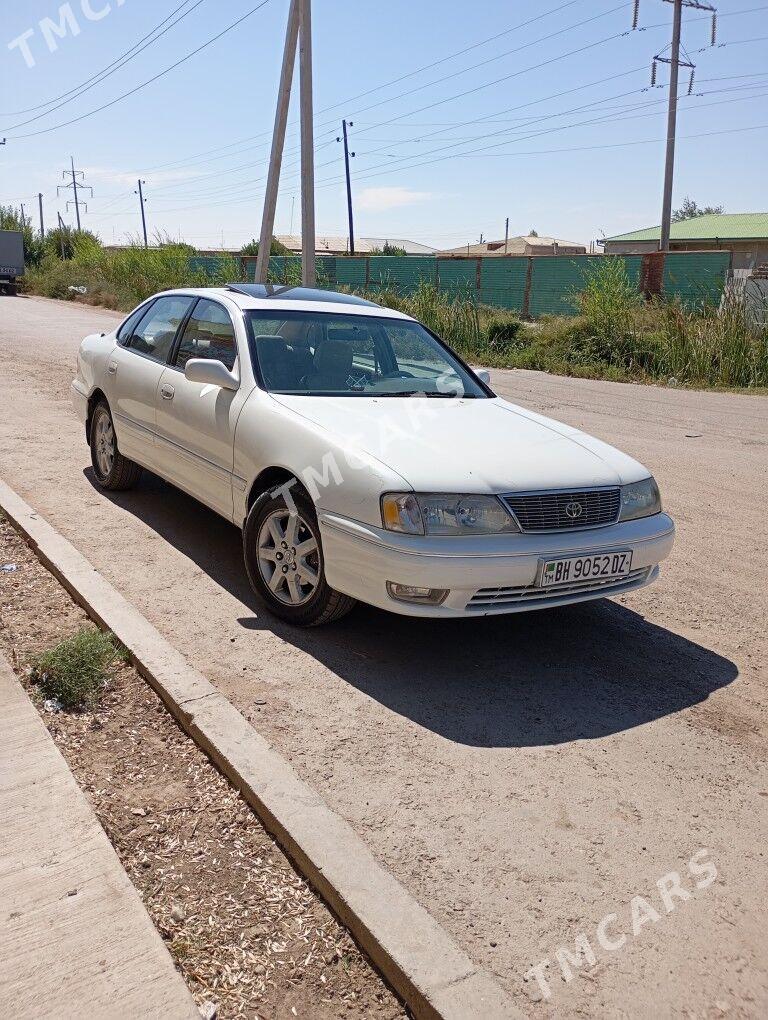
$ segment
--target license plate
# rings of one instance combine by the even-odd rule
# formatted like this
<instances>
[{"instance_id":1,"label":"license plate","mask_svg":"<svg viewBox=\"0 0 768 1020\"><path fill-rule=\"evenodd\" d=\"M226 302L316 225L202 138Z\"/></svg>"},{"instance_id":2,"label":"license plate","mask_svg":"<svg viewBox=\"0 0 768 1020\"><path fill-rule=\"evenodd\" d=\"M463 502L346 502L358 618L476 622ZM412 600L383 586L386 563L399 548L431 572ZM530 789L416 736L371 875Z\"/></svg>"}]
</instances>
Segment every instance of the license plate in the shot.
<instances>
[{"instance_id":1,"label":"license plate","mask_svg":"<svg viewBox=\"0 0 768 1020\"><path fill-rule=\"evenodd\" d=\"M617 551L589 555L554 559L543 562L540 577L540 587L586 581L618 578L629 574L631 567L632 551Z\"/></svg>"}]
</instances>

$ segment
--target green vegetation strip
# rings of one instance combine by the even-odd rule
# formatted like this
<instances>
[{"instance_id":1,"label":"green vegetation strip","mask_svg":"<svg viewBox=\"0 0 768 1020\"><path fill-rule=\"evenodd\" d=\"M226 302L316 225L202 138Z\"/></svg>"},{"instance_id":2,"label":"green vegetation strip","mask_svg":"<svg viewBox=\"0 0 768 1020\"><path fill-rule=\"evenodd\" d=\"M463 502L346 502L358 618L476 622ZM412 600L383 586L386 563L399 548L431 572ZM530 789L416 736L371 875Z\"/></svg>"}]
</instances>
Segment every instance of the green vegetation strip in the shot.
<instances>
[{"instance_id":1,"label":"green vegetation strip","mask_svg":"<svg viewBox=\"0 0 768 1020\"><path fill-rule=\"evenodd\" d=\"M418 318L444 339L466 359L489 367L534 369L559 374L620 381L657 382L680 386L754 389L768 387L768 299L746 301L734 287L726 288L722 300L714 305L707 293L695 302L658 298L648 301L638 291L622 258L603 258L587 271L582 288L567 296L575 315L543 316L535 322L522 322L515 313L477 303L475 292L458 286L454 292L440 291L424 281L410 294L388 284L356 292ZM242 278L242 262L234 256L196 261L193 247L157 236L155 246L147 249L135 243L120 249L105 249L92 233L55 230L41 239L24 223L26 274L23 283L28 292L54 298L74 299L127 312L156 291L179 287L219 286ZM286 260L279 283L299 284L299 259ZM14 210L0 207L0 229L22 226ZM241 254L253 254L259 245L252 241ZM272 253L282 248L273 240ZM318 286L329 285L321 277Z\"/></svg>"}]
</instances>

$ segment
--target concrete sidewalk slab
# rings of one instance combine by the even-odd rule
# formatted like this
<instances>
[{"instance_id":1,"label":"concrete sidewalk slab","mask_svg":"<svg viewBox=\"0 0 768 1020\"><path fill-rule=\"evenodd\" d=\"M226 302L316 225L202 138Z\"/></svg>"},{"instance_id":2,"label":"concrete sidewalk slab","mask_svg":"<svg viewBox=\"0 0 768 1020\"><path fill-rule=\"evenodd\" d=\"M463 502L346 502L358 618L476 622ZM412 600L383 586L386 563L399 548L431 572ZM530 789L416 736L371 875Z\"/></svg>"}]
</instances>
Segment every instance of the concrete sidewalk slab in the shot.
<instances>
[{"instance_id":1,"label":"concrete sidewalk slab","mask_svg":"<svg viewBox=\"0 0 768 1020\"><path fill-rule=\"evenodd\" d=\"M0 967L4 1014L18 1018L109 1018L124 1017L199 1020L199 1011L100 824L31 702L5 660L0 656Z\"/></svg>"}]
</instances>

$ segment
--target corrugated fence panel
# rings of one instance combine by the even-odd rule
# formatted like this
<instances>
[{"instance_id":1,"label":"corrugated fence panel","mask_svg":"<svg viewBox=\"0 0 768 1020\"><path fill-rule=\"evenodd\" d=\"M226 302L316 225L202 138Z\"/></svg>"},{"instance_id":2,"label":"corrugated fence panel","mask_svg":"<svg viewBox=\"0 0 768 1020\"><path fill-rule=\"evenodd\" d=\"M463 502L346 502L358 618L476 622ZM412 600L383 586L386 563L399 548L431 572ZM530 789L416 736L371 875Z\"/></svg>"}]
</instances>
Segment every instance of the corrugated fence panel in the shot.
<instances>
[{"instance_id":1,"label":"corrugated fence panel","mask_svg":"<svg viewBox=\"0 0 768 1020\"><path fill-rule=\"evenodd\" d=\"M336 276L338 284L358 289L365 289L366 281L366 261L365 257L345 257L336 260Z\"/></svg>"},{"instance_id":2,"label":"corrugated fence panel","mask_svg":"<svg viewBox=\"0 0 768 1020\"><path fill-rule=\"evenodd\" d=\"M708 301L718 303L721 297L731 262L730 252L692 252L690 253L671 253L666 256L663 279L663 289L666 296L677 296L685 305L692 306L701 305Z\"/></svg>"},{"instance_id":3,"label":"corrugated fence panel","mask_svg":"<svg viewBox=\"0 0 768 1020\"><path fill-rule=\"evenodd\" d=\"M441 290L500 308L522 312L529 262L531 277L528 313L533 318L546 314L575 314L577 306L577 295L583 289L587 275L610 256L493 257L480 259L478 288L478 259L436 259L432 257L341 257L318 255L317 260L318 287L332 289L341 285L356 290L365 290L367 275L369 288L391 287L403 294L413 293L422 281L437 286ZM719 301L731 264L730 252L702 252L672 253L666 256L663 278L663 292L668 297L678 297L688 306ZM251 280L256 259L218 256L194 256L189 259L190 270L205 273L210 281L226 276L227 280ZM301 278L301 258L297 256L272 256L270 260L270 279L277 283L297 284ZM639 287L642 255L623 256L629 282Z\"/></svg>"},{"instance_id":4,"label":"corrugated fence panel","mask_svg":"<svg viewBox=\"0 0 768 1020\"><path fill-rule=\"evenodd\" d=\"M535 317L545 314L573 315L577 310L577 294L583 290L588 274L597 270L605 258L613 258L613 256L571 256L533 257L529 316ZM636 288L639 284L642 255L625 256L623 260L629 281Z\"/></svg>"},{"instance_id":5,"label":"corrugated fence panel","mask_svg":"<svg viewBox=\"0 0 768 1020\"><path fill-rule=\"evenodd\" d=\"M476 298L477 263L475 259L437 259L437 272L439 289L460 296L470 296Z\"/></svg>"},{"instance_id":6,"label":"corrugated fence panel","mask_svg":"<svg viewBox=\"0 0 768 1020\"><path fill-rule=\"evenodd\" d=\"M225 259L220 256L204 256L199 255L195 256L191 256L189 260L189 267L194 272L202 271L210 278L215 277L225 263Z\"/></svg>"},{"instance_id":7,"label":"corrugated fence panel","mask_svg":"<svg viewBox=\"0 0 768 1020\"><path fill-rule=\"evenodd\" d=\"M528 257L490 257L482 260L480 301L485 304L521 312L523 308L526 279L528 270Z\"/></svg>"},{"instance_id":8,"label":"corrugated fence panel","mask_svg":"<svg viewBox=\"0 0 768 1020\"><path fill-rule=\"evenodd\" d=\"M370 267L369 274L369 282L371 286L390 286L402 293L412 293L418 286L421 281L435 284L436 260L432 257L420 257L374 256L369 258Z\"/></svg>"},{"instance_id":9,"label":"corrugated fence panel","mask_svg":"<svg viewBox=\"0 0 768 1020\"><path fill-rule=\"evenodd\" d=\"M545 314L574 314L576 310L575 296L583 287L584 276L590 256L574 256L566 258L553 256L553 257L533 257L529 313L533 318Z\"/></svg>"}]
</instances>

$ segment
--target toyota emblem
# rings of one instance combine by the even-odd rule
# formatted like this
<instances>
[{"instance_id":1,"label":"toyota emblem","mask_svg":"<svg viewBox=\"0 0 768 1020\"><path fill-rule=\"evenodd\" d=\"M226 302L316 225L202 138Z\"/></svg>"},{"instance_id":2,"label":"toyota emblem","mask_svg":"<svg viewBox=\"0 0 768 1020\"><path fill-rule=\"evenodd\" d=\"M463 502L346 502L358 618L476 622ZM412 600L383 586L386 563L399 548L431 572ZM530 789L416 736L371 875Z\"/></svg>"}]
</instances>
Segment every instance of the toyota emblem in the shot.
<instances>
[{"instance_id":1,"label":"toyota emblem","mask_svg":"<svg viewBox=\"0 0 768 1020\"><path fill-rule=\"evenodd\" d=\"M583 514L583 505L576 501L570 501L565 508L565 515L571 520L576 520Z\"/></svg>"}]
</instances>

